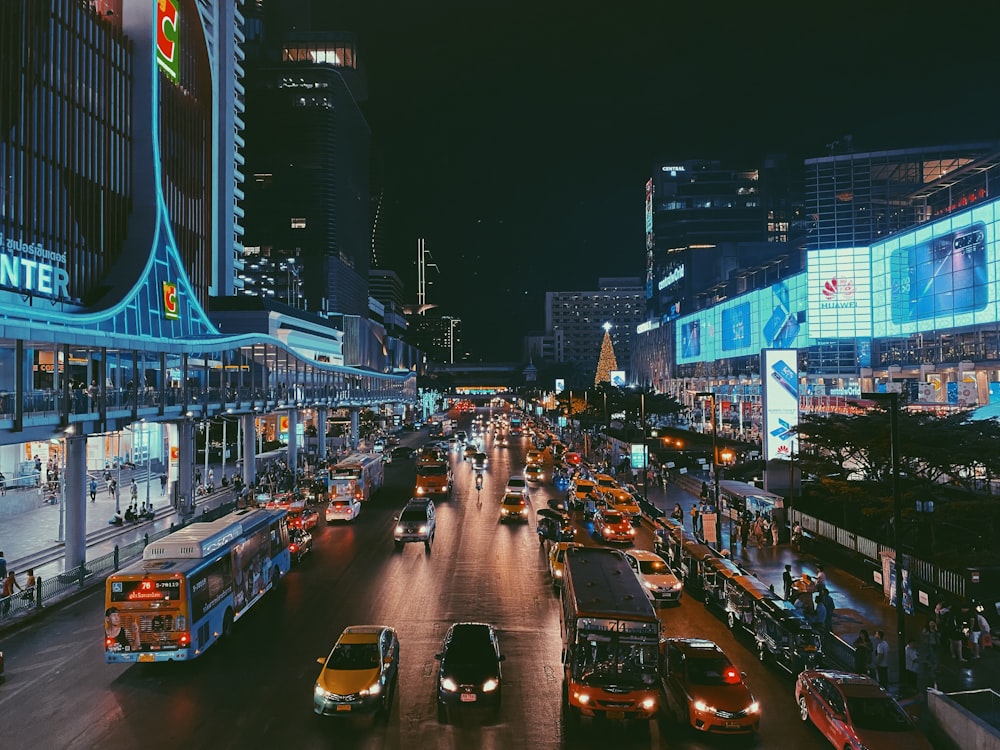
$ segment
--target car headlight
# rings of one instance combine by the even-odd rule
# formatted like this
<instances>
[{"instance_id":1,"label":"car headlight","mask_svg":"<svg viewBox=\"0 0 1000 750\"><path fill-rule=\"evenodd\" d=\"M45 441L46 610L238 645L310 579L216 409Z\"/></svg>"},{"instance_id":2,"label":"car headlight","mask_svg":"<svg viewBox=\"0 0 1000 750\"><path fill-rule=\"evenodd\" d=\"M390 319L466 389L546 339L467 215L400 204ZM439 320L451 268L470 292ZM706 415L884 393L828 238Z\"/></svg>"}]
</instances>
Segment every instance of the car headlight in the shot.
<instances>
[{"instance_id":1,"label":"car headlight","mask_svg":"<svg viewBox=\"0 0 1000 750\"><path fill-rule=\"evenodd\" d=\"M746 713L750 714L754 714L759 713L760 707L758 702L755 701L750 704L746 710Z\"/></svg>"},{"instance_id":2,"label":"car headlight","mask_svg":"<svg viewBox=\"0 0 1000 750\"><path fill-rule=\"evenodd\" d=\"M655 698L650 697L643 700L640 704L641 708L645 710L651 710L655 708L656 704Z\"/></svg>"},{"instance_id":3,"label":"car headlight","mask_svg":"<svg viewBox=\"0 0 1000 750\"><path fill-rule=\"evenodd\" d=\"M558 578L562 578L563 573L561 569L557 568L554 572L554 577Z\"/></svg>"},{"instance_id":4,"label":"car headlight","mask_svg":"<svg viewBox=\"0 0 1000 750\"><path fill-rule=\"evenodd\" d=\"M418 533L421 534L426 534L429 528L425 525L421 525L418 529Z\"/></svg>"},{"instance_id":5,"label":"car headlight","mask_svg":"<svg viewBox=\"0 0 1000 750\"><path fill-rule=\"evenodd\" d=\"M635 533L635 529L631 527L629 527L627 531L628 534L630 535L634 535Z\"/></svg>"},{"instance_id":6,"label":"car headlight","mask_svg":"<svg viewBox=\"0 0 1000 750\"><path fill-rule=\"evenodd\" d=\"M315 697L323 699L330 699L330 694L317 682L314 687L314 693Z\"/></svg>"},{"instance_id":7,"label":"car headlight","mask_svg":"<svg viewBox=\"0 0 1000 750\"><path fill-rule=\"evenodd\" d=\"M701 700L696 700L693 705L696 711L715 714L716 710L714 707L710 706Z\"/></svg>"},{"instance_id":8,"label":"car headlight","mask_svg":"<svg viewBox=\"0 0 1000 750\"><path fill-rule=\"evenodd\" d=\"M483 692L491 692L495 690L499 685L499 681L493 678L491 678L486 680L483 684L482 688Z\"/></svg>"},{"instance_id":9,"label":"car headlight","mask_svg":"<svg viewBox=\"0 0 1000 750\"><path fill-rule=\"evenodd\" d=\"M654 590L658 587L657 586L648 581L643 581L643 584L647 589Z\"/></svg>"},{"instance_id":10,"label":"car headlight","mask_svg":"<svg viewBox=\"0 0 1000 750\"><path fill-rule=\"evenodd\" d=\"M589 704L590 700L589 694L580 692L582 693L575 693L574 695L579 702L584 705Z\"/></svg>"},{"instance_id":11,"label":"car headlight","mask_svg":"<svg viewBox=\"0 0 1000 750\"><path fill-rule=\"evenodd\" d=\"M419 496L420 495L424 494L425 490L423 487L418 487L416 488L416 492Z\"/></svg>"},{"instance_id":12,"label":"car headlight","mask_svg":"<svg viewBox=\"0 0 1000 750\"><path fill-rule=\"evenodd\" d=\"M605 527L602 532L605 536L610 536L612 532L611 528Z\"/></svg>"},{"instance_id":13,"label":"car headlight","mask_svg":"<svg viewBox=\"0 0 1000 750\"><path fill-rule=\"evenodd\" d=\"M681 590L683 586L682 582L678 581L677 583L672 586L672 590Z\"/></svg>"},{"instance_id":14,"label":"car headlight","mask_svg":"<svg viewBox=\"0 0 1000 750\"><path fill-rule=\"evenodd\" d=\"M382 690L382 686L380 682L376 682L366 689L360 690L360 696L365 697L376 696L380 694Z\"/></svg>"},{"instance_id":15,"label":"car headlight","mask_svg":"<svg viewBox=\"0 0 1000 750\"><path fill-rule=\"evenodd\" d=\"M440 680L440 685L442 689L451 692L455 692L458 688L458 687L454 680L449 677L445 677Z\"/></svg>"}]
</instances>

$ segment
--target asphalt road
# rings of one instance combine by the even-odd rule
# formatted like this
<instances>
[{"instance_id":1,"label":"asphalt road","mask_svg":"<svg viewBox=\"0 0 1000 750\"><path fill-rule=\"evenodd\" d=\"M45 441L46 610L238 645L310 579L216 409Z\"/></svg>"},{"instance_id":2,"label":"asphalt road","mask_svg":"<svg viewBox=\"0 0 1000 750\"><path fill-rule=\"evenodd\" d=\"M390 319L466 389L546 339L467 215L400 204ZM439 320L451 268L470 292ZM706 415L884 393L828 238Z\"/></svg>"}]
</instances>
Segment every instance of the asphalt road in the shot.
<instances>
[{"instance_id":1,"label":"asphalt road","mask_svg":"<svg viewBox=\"0 0 1000 750\"><path fill-rule=\"evenodd\" d=\"M520 473L528 443L498 449L486 444L491 461L478 502L471 467L454 456L455 486L452 498L438 502L437 540L429 552L417 543L395 553L391 536L393 518L410 494L415 469L412 460L387 466L385 487L351 525L319 526L314 532L314 551L236 626L233 637L190 664L105 665L102 650L103 592L92 592L45 618L39 626L6 637L7 679L0 687L3 748L128 748L424 748L702 748L734 743L695 735L668 720L630 725L586 720L567 737L562 718L559 615L555 596L533 525L499 525L498 500L509 472ZM401 676L388 721L322 719L312 713L312 688L319 669L316 658L325 656L345 625L383 622L398 628L401 645ZM750 640L734 637L719 617L686 595L680 606L662 611L667 634L715 639L742 671L763 708L760 736L739 746L817 748L829 747L813 728L800 722L794 707L792 677L756 660ZM498 720L469 711L447 725L438 724L435 700L436 654L447 626L459 620L489 621L497 627L505 660L503 706ZM531 491L532 506L539 508L557 491L549 482ZM652 549L651 533L643 529L636 546ZM427 438L422 432L405 440L415 445ZM587 543L588 527L581 527L577 535Z\"/></svg>"}]
</instances>

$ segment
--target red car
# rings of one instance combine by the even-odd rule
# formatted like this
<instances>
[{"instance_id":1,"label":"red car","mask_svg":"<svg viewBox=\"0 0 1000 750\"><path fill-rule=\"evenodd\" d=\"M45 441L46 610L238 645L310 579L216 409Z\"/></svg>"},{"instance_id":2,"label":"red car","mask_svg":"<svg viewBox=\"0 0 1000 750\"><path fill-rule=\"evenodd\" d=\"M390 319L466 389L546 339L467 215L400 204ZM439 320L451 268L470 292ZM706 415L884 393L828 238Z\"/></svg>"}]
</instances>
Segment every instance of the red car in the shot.
<instances>
[{"instance_id":1,"label":"red car","mask_svg":"<svg viewBox=\"0 0 1000 750\"><path fill-rule=\"evenodd\" d=\"M901 747L910 750L932 750L929 741L919 732L911 718L887 692L872 678L864 675L828 670L807 670L800 673L796 681L795 696L802 721L811 721L835 748L865 748L869 750L896 750Z\"/></svg>"},{"instance_id":2,"label":"red car","mask_svg":"<svg viewBox=\"0 0 1000 750\"><path fill-rule=\"evenodd\" d=\"M603 541L610 542L624 542L631 543L634 539L636 533L630 518L611 510L603 509L596 512L593 518L594 536Z\"/></svg>"},{"instance_id":3,"label":"red car","mask_svg":"<svg viewBox=\"0 0 1000 750\"><path fill-rule=\"evenodd\" d=\"M307 530L315 528L318 522L319 514L318 512L309 508L302 502L298 503L294 503L289 506L288 525L290 529L298 529Z\"/></svg>"}]
</instances>

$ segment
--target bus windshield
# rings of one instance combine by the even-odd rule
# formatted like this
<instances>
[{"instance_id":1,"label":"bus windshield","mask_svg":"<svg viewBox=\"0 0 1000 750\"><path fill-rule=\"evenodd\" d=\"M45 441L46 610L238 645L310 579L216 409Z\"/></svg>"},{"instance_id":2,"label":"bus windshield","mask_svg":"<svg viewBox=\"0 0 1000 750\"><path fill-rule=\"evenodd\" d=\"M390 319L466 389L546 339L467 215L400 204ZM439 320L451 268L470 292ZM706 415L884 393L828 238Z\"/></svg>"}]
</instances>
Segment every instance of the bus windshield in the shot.
<instances>
[{"instance_id":1,"label":"bus windshield","mask_svg":"<svg viewBox=\"0 0 1000 750\"><path fill-rule=\"evenodd\" d=\"M614 687L635 689L653 686L657 681L658 657L656 640L610 635L605 633L597 634L580 633L576 650L577 658L574 668L574 676L583 683L595 687Z\"/></svg>"}]
</instances>

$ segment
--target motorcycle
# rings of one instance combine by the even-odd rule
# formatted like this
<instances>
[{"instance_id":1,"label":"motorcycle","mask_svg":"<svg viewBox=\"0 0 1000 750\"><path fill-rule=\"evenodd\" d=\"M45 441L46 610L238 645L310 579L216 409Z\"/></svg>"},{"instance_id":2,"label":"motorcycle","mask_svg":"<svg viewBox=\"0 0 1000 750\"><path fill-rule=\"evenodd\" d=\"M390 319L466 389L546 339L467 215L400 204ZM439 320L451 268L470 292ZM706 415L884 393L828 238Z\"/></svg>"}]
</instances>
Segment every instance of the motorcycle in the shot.
<instances>
[{"instance_id":1,"label":"motorcycle","mask_svg":"<svg viewBox=\"0 0 1000 750\"><path fill-rule=\"evenodd\" d=\"M476 475L475 484L477 491L482 490L483 486L483 475L481 472L477 472Z\"/></svg>"},{"instance_id":2,"label":"motorcycle","mask_svg":"<svg viewBox=\"0 0 1000 750\"><path fill-rule=\"evenodd\" d=\"M796 526L793 530L791 536L791 545L794 550L800 552L802 551L803 534L800 526Z\"/></svg>"}]
</instances>

